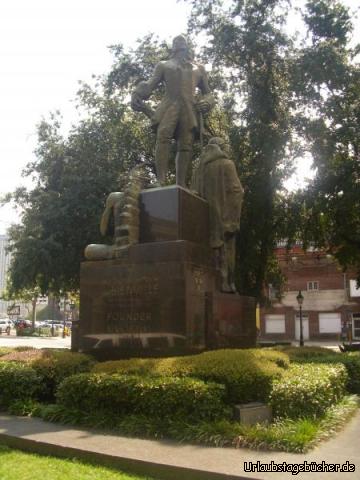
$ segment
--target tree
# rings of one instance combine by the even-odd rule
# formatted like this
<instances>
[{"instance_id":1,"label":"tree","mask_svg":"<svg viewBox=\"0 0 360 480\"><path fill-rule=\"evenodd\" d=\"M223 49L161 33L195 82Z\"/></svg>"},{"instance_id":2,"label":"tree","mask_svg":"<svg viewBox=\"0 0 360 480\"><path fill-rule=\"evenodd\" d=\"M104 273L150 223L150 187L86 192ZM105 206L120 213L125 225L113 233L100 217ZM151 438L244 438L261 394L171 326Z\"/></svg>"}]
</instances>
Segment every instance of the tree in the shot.
<instances>
[{"instance_id":1,"label":"tree","mask_svg":"<svg viewBox=\"0 0 360 480\"><path fill-rule=\"evenodd\" d=\"M303 10L304 23L310 36L301 44L294 41L284 30L290 3L285 0L191 0L193 8L189 26L192 33L202 32L207 37L202 59L213 65L209 81L219 103L209 119L209 129L213 135L228 135L233 148L234 157L245 191L240 233L238 237L237 285L241 293L261 297L264 282L268 277L276 284L277 270L274 266L273 251L278 239L287 237L289 241L302 239L305 246L310 240L334 252L344 264L355 264L359 258L359 99L359 69L354 60L357 50L348 47L351 24L347 9L335 0L309 0ZM98 222L107 194L120 189L131 168L142 162L153 176L153 152L155 139L147 119L134 113L129 106L129 94L140 79L148 78L156 63L170 54L166 45L151 35L138 42L136 48L127 52L121 45L113 45L114 63L109 73L97 79L95 86L82 85L77 96L78 106L83 112L83 118L65 137L60 134L60 117L55 115L40 124L37 160L26 168L25 174L36 178L36 185L30 192L20 188L11 198L23 209L22 223L10 229L10 248L13 255L10 271L12 286L18 291L38 286L42 293L77 290L79 286L79 267L85 245L99 241ZM318 174L308 190L287 194L281 186L291 170L293 161L307 150L313 155ZM157 104L156 93L151 100Z\"/></svg>"},{"instance_id":2,"label":"tree","mask_svg":"<svg viewBox=\"0 0 360 480\"><path fill-rule=\"evenodd\" d=\"M317 171L315 177L306 190L294 196L291 209L295 214L288 217L288 225L294 225L295 220L300 228L296 231L292 226L287 233L290 243L297 236L306 246L310 241L319 247L325 249L336 257L343 268L356 268L360 279L360 74L359 64L355 61L360 46L349 47L352 29L349 10L336 0L312 0L307 2L304 19L309 28L310 35L308 44L298 57L293 79L295 91L298 97L298 104L303 113L298 123L299 131L305 138ZM296 218L296 213L302 205L302 215Z\"/></svg>"},{"instance_id":3,"label":"tree","mask_svg":"<svg viewBox=\"0 0 360 480\"><path fill-rule=\"evenodd\" d=\"M151 175L154 139L147 121L141 116L133 113L126 99L135 81L134 72L140 73L153 65L155 59L162 55L164 47L147 38L130 54L124 53L121 47L113 47L115 62L110 74L99 79L95 87L83 84L77 95L78 105L83 111L83 120L74 126L66 138L60 135L61 119L60 114L53 114L48 121L42 121L38 128L38 146L36 152L37 160L26 167L24 174L35 178L36 184L32 190L19 189L10 197L22 210L22 220L20 225L13 226L9 231L9 247L12 257L9 273L13 290L20 291L37 286L42 293L78 290L79 286L79 269L85 246L90 243L100 242L99 221L106 197L110 192L120 190L129 170L138 163L143 163L148 167Z\"/></svg>"},{"instance_id":4,"label":"tree","mask_svg":"<svg viewBox=\"0 0 360 480\"><path fill-rule=\"evenodd\" d=\"M231 98L224 96L224 108L232 113L230 136L237 165L245 190L240 233L238 240L238 286L241 292L260 297L267 269L272 267L273 250L276 242L278 227L275 214L276 200L287 172L286 158L291 140L291 93L288 73L291 56L291 41L282 28L286 18L286 2L279 0L266 0L229 1L224 8L221 2L214 0L192 0L193 9L190 26L192 32L205 32L207 36L207 45L204 50L204 57L217 67L217 75L227 78Z\"/></svg>"},{"instance_id":5,"label":"tree","mask_svg":"<svg viewBox=\"0 0 360 480\"><path fill-rule=\"evenodd\" d=\"M306 33L302 41L288 38L280 28L286 19L284 9L291 3L274 0L251 0L222 2L217 0L192 0L193 10L190 26L192 31L206 33L207 39L204 56L216 65L218 75L222 75L221 70L228 72L234 113L231 134L232 143L237 154L238 166L245 188L245 198L239 243L239 271L241 291L258 296L263 282L272 272L272 250L277 239L287 238L289 246L295 241L301 241L306 249L310 242L333 253L344 267L357 266L360 278L359 154L359 68L355 61L359 47L349 48L352 26L349 10L338 0L308 0L301 10ZM317 172L315 179L306 190L291 193L281 192L281 181L286 178L286 169L295 157L300 157L307 151L312 155Z\"/></svg>"}]
</instances>

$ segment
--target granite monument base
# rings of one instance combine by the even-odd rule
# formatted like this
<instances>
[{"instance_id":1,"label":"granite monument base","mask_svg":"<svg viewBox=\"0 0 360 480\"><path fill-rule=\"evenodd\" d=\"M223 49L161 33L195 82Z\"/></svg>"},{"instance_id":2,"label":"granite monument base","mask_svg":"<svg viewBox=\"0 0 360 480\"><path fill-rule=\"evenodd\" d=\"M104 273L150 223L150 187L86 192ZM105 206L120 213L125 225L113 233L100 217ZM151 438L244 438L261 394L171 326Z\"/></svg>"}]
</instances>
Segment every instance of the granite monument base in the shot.
<instances>
[{"instance_id":1,"label":"granite monument base","mask_svg":"<svg viewBox=\"0 0 360 480\"><path fill-rule=\"evenodd\" d=\"M255 345L255 303L253 298L229 294L223 294L216 291L216 272L212 264L211 251L188 241L181 240L169 242L160 242L130 246L125 258L110 260L84 262L81 267L80 312L79 328L77 334L78 350L86 352L91 351L100 358L124 358L134 356L172 355L198 352L210 348L233 347L248 347Z\"/></svg>"},{"instance_id":2,"label":"granite monument base","mask_svg":"<svg viewBox=\"0 0 360 480\"><path fill-rule=\"evenodd\" d=\"M215 269L213 252L209 246L209 223L207 202L178 185L164 188L146 190L140 193L140 243L129 246L121 252L118 258L83 262L81 266L80 283L80 321L73 329L72 349L92 353L101 358L124 358L136 356L173 355L198 352L209 348L243 347L254 346L256 337L255 316L255 302L253 298L219 292L219 272Z\"/></svg>"}]
</instances>

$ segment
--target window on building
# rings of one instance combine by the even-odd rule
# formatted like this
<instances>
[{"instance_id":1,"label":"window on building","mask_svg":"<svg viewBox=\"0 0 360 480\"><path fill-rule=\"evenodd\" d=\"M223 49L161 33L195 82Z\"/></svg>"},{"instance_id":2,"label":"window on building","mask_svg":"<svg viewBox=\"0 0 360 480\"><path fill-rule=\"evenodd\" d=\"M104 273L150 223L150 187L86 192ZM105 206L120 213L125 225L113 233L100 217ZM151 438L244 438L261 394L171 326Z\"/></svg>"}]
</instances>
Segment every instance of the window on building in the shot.
<instances>
[{"instance_id":1,"label":"window on building","mask_svg":"<svg viewBox=\"0 0 360 480\"><path fill-rule=\"evenodd\" d=\"M318 291L319 289L319 282L317 281L311 281L307 282L307 290L310 291Z\"/></svg>"},{"instance_id":2,"label":"window on building","mask_svg":"<svg viewBox=\"0 0 360 480\"><path fill-rule=\"evenodd\" d=\"M265 333L285 333L285 315L274 315L268 314L270 315L265 315Z\"/></svg>"},{"instance_id":3,"label":"window on building","mask_svg":"<svg viewBox=\"0 0 360 480\"><path fill-rule=\"evenodd\" d=\"M355 280L350 280L350 296L353 297L360 297L360 288L357 287L357 281Z\"/></svg>"},{"instance_id":4,"label":"window on building","mask_svg":"<svg viewBox=\"0 0 360 480\"><path fill-rule=\"evenodd\" d=\"M357 340L360 339L360 313L353 313L352 315L353 333L353 338Z\"/></svg>"}]
</instances>

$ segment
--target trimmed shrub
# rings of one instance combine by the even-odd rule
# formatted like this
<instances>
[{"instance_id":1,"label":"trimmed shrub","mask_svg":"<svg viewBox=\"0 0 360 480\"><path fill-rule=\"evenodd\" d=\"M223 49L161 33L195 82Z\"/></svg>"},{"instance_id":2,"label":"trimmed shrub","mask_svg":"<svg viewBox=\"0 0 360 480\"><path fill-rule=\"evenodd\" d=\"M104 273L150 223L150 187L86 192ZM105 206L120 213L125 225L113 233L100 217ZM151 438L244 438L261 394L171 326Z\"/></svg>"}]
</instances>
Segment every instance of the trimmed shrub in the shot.
<instances>
[{"instance_id":1,"label":"trimmed shrub","mask_svg":"<svg viewBox=\"0 0 360 480\"><path fill-rule=\"evenodd\" d=\"M201 354L184 357L178 357L154 359L135 359L100 363L95 366L93 372L119 373L131 375L194 377L206 381L212 381L226 385L227 401L231 403L244 403L259 400L263 401L268 398L273 380L280 378L289 364L288 356L281 352L258 349L248 349L242 350L229 349L205 352Z\"/></svg>"},{"instance_id":2,"label":"trimmed shrub","mask_svg":"<svg viewBox=\"0 0 360 480\"><path fill-rule=\"evenodd\" d=\"M351 393L360 394L360 352L350 352L348 353L344 353L340 355L340 360L344 365L347 371L348 375L347 390Z\"/></svg>"},{"instance_id":3,"label":"trimmed shrub","mask_svg":"<svg viewBox=\"0 0 360 480\"><path fill-rule=\"evenodd\" d=\"M42 379L43 385L43 396L42 400L54 400L55 396L55 392L58 386L65 378L78 373L89 372L95 364L94 358L84 354L67 351L58 351L50 350L43 352L41 357L34 360L31 364L32 367Z\"/></svg>"},{"instance_id":4,"label":"trimmed shrub","mask_svg":"<svg viewBox=\"0 0 360 480\"><path fill-rule=\"evenodd\" d=\"M285 353L289 356L291 362L295 362L303 360L316 359L314 358L320 359L324 357L333 356L340 356L341 354L333 351L333 350L327 348L315 346L293 347L276 347L276 350Z\"/></svg>"},{"instance_id":5,"label":"trimmed shrub","mask_svg":"<svg viewBox=\"0 0 360 480\"><path fill-rule=\"evenodd\" d=\"M292 418L316 416L323 414L326 409L340 400L345 395L345 387L347 380L347 373L345 367L339 364L328 365L328 364L304 364L292 365L287 371L281 379L274 382L270 398L270 403L273 408L274 415L280 417L288 417Z\"/></svg>"},{"instance_id":6,"label":"trimmed shrub","mask_svg":"<svg viewBox=\"0 0 360 480\"><path fill-rule=\"evenodd\" d=\"M348 375L348 379L346 387L348 392L351 393L360 394L360 352L350 352L344 353L336 352L330 349L318 347L290 347L292 348L280 349L289 355L291 361L295 363L310 363L343 364L346 368Z\"/></svg>"},{"instance_id":7,"label":"trimmed shrub","mask_svg":"<svg viewBox=\"0 0 360 480\"><path fill-rule=\"evenodd\" d=\"M179 418L183 418L189 421L197 421L228 417L230 412L223 401L225 390L224 386L213 383L206 383L196 379L165 377L152 377L143 378L135 376L98 374L80 374L65 379L59 387L56 395L58 404L70 409L75 409L92 414L98 414L102 412L106 415L112 415L119 417L129 414L141 415L160 418L164 420Z\"/></svg>"},{"instance_id":8,"label":"trimmed shrub","mask_svg":"<svg viewBox=\"0 0 360 480\"><path fill-rule=\"evenodd\" d=\"M6 361L0 363L0 404L6 407L15 401L25 401L37 398L41 392L42 387L41 378L34 369L22 363L10 362L4 362Z\"/></svg>"},{"instance_id":9,"label":"trimmed shrub","mask_svg":"<svg viewBox=\"0 0 360 480\"><path fill-rule=\"evenodd\" d=\"M282 377L284 370L274 361L275 357L274 352L270 352L269 358L266 351L262 350L216 350L218 351L205 352L194 359L191 365L191 376L207 381L213 381L224 384L227 390L227 399L229 403L245 403L253 401L266 401L270 392L273 381ZM286 357L284 354L284 365Z\"/></svg>"},{"instance_id":10,"label":"trimmed shrub","mask_svg":"<svg viewBox=\"0 0 360 480\"><path fill-rule=\"evenodd\" d=\"M300 359L300 358L295 361L302 364L307 363L317 363L336 364L340 364L344 365L346 369L348 374L348 378L346 386L347 391L350 393L360 394L360 354L357 352L350 352L346 353L331 353L326 356L318 357L312 357Z\"/></svg>"}]
</instances>

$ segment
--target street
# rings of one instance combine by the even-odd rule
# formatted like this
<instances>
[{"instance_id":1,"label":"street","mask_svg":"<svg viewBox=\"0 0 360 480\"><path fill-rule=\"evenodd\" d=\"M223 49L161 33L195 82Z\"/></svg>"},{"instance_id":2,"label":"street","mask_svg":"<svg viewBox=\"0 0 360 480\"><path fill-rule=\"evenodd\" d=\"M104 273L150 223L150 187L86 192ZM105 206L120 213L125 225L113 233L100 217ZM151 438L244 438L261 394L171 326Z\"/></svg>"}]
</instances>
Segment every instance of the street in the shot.
<instances>
[{"instance_id":1,"label":"street","mask_svg":"<svg viewBox=\"0 0 360 480\"><path fill-rule=\"evenodd\" d=\"M36 348L70 348L71 344L71 337L66 337L65 339L60 336L54 337L26 337L28 336L21 337L14 335L10 335L2 334L0 337L0 347L30 346Z\"/></svg>"}]
</instances>

